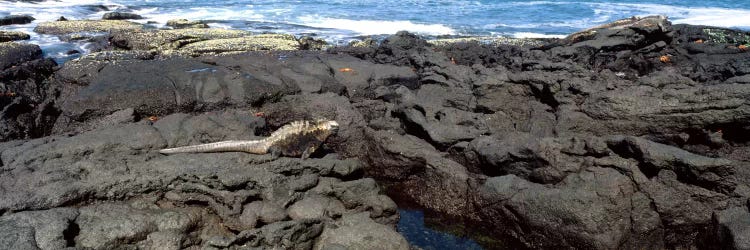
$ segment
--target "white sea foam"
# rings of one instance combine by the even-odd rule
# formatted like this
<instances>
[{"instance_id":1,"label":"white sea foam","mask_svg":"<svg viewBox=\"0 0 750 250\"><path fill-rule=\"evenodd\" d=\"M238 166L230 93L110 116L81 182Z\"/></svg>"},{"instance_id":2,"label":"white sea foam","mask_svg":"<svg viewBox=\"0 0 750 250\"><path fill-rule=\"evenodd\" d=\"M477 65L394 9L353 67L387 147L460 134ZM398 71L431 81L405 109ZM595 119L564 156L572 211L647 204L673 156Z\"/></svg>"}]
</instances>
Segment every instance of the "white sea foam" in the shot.
<instances>
[{"instance_id":1,"label":"white sea foam","mask_svg":"<svg viewBox=\"0 0 750 250\"><path fill-rule=\"evenodd\" d=\"M168 20L175 19L182 19L184 18L194 20L243 20L248 21L257 20L261 20L265 17L249 8L243 9L234 9L210 7L196 7L187 9L171 10L167 11L160 8L150 8L135 10L134 13L144 16L145 19L137 20L133 20L141 23L150 22L155 22L163 26Z\"/></svg>"},{"instance_id":2,"label":"white sea foam","mask_svg":"<svg viewBox=\"0 0 750 250\"><path fill-rule=\"evenodd\" d=\"M75 6L90 5L102 5L113 9L117 9L123 7L122 5L110 1L94 0L60 0L56 1L46 1L37 3L33 2L14 2L0 1L0 12L7 12L11 14L26 14L31 15L36 19L35 22L40 22L56 20L61 16L68 18L78 19L99 18L101 17L101 13L97 12L81 12L79 8L74 8Z\"/></svg>"},{"instance_id":3,"label":"white sea foam","mask_svg":"<svg viewBox=\"0 0 750 250\"><path fill-rule=\"evenodd\" d=\"M566 37L566 35L560 34L546 34L527 32L517 32L512 34L512 37L517 38L562 38Z\"/></svg>"},{"instance_id":4,"label":"white sea foam","mask_svg":"<svg viewBox=\"0 0 750 250\"><path fill-rule=\"evenodd\" d=\"M517 24L501 23L484 25L485 28L508 27L523 29L531 29L543 27L558 27L563 28L568 27L582 29L613 21L615 19L633 16L664 15L669 17L670 21L676 24L686 24L728 27L750 28L750 9L734 9L714 7L688 7L662 4L642 3L623 3L609 2L603 3L571 1L531 1L529 2L512 2L507 4L511 6L559 5L572 5L579 4L591 8L594 13L593 17L551 22L529 23L521 23Z\"/></svg>"},{"instance_id":5,"label":"white sea foam","mask_svg":"<svg viewBox=\"0 0 750 250\"><path fill-rule=\"evenodd\" d=\"M636 16L659 15L663 15L668 16L673 23L677 24L682 23L686 24L715 26L724 27L750 27L750 9L733 9L713 7L686 7L658 4L641 4L619 3L588 3L597 11L610 14L615 13L631 13Z\"/></svg>"},{"instance_id":6,"label":"white sea foam","mask_svg":"<svg viewBox=\"0 0 750 250\"><path fill-rule=\"evenodd\" d=\"M703 8L705 9L693 10L694 15L689 15L681 17L677 17L673 18L673 23L682 23L698 25L703 25L727 27L750 27L750 10L736 10L713 8Z\"/></svg>"},{"instance_id":7,"label":"white sea foam","mask_svg":"<svg viewBox=\"0 0 750 250\"><path fill-rule=\"evenodd\" d=\"M404 30L423 35L453 35L458 33L453 29L441 24L419 24L408 21L387 21L365 20L355 20L332 18L322 18L315 16L301 16L300 21L305 25L320 28L326 28L348 30L356 33L360 35L368 35L391 34Z\"/></svg>"}]
</instances>

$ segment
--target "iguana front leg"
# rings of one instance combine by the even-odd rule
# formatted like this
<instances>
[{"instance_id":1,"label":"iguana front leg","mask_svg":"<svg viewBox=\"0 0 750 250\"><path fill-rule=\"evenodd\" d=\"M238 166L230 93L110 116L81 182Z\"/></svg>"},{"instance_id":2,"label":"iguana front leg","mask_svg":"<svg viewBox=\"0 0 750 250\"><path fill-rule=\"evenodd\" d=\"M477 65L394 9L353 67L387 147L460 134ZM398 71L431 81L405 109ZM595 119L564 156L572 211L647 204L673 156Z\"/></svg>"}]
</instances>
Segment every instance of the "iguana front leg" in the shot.
<instances>
[{"instance_id":1,"label":"iguana front leg","mask_svg":"<svg viewBox=\"0 0 750 250\"><path fill-rule=\"evenodd\" d=\"M317 147L317 146L313 144L314 145L309 145L303 152L301 156L301 159L305 160L305 159L309 158L310 155L316 151Z\"/></svg>"},{"instance_id":2,"label":"iguana front leg","mask_svg":"<svg viewBox=\"0 0 750 250\"><path fill-rule=\"evenodd\" d=\"M280 149L277 147L273 146L268 149L269 154L274 158L272 159L277 159L281 157L282 153L281 149Z\"/></svg>"}]
</instances>

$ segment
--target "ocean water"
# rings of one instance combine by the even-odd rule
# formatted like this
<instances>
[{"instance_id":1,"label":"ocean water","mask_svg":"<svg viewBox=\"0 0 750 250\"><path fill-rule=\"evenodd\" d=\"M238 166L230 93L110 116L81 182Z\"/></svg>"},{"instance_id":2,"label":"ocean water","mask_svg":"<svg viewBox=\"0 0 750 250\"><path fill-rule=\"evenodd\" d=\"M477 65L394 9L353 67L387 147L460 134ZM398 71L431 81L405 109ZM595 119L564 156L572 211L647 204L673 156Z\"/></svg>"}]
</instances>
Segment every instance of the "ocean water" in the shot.
<instances>
[{"instance_id":1,"label":"ocean water","mask_svg":"<svg viewBox=\"0 0 750 250\"><path fill-rule=\"evenodd\" d=\"M621 0L537 1L503 0L259 0L74 0L53 0L37 3L16 2L0 0L0 16L12 14L30 14L37 19L34 23L24 25L0 26L0 29L20 30L32 34L32 43L40 44L49 56L65 58L64 52L71 49L87 52L85 44L61 44L56 37L33 34L35 23L54 20L62 16L71 19L99 19L105 12L120 11L137 13L147 18L136 22L152 22L157 27L162 27L168 19L183 18L209 21L209 26L248 30L256 32L275 32L314 36L335 44L345 44L362 36L392 34L400 30L406 30L423 35L539 37L562 37L573 32L593 26L632 16L666 15L675 23L684 23L750 29L750 2L745 0Z\"/></svg>"},{"instance_id":2,"label":"ocean water","mask_svg":"<svg viewBox=\"0 0 750 250\"><path fill-rule=\"evenodd\" d=\"M453 235L448 233L433 229L425 225L425 216L424 211L412 209L399 209L400 220L397 226L398 231L405 237L410 244L425 250L451 249L472 250L480 250L484 248L471 238Z\"/></svg>"}]
</instances>

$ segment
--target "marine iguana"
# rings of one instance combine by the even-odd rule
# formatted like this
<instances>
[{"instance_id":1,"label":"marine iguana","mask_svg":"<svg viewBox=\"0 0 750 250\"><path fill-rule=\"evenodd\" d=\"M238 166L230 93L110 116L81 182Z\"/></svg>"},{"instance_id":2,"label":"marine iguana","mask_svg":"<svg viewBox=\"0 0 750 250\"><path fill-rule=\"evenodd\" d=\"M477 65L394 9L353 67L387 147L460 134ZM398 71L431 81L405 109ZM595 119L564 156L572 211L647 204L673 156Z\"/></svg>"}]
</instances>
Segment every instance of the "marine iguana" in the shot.
<instances>
[{"instance_id":1,"label":"marine iguana","mask_svg":"<svg viewBox=\"0 0 750 250\"><path fill-rule=\"evenodd\" d=\"M187 153L228 152L245 152L255 154L265 154L270 153L275 156L290 156L295 157L300 156L304 159L308 158L329 136L337 132L339 125L336 121L328 120L319 120L315 121L295 121L280 128L264 139L243 141L227 141L165 149L158 151L163 154Z\"/></svg>"},{"instance_id":2,"label":"marine iguana","mask_svg":"<svg viewBox=\"0 0 750 250\"><path fill-rule=\"evenodd\" d=\"M658 15L653 16L639 17L634 16L629 18L620 19L615 21L597 26L573 33L562 39L548 43L549 44L533 49L546 50L560 46L574 44L595 38L597 34L604 30L616 30L630 28L634 28L657 27L661 29L667 28L663 26L666 21L667 24L667 16Z\"/></svg>"},{"instance_id":3,"label":"marine iguana","mask_svg":"<svg viewBox=\"0 0 750 250\"><path fill-rule=\"evenodd\" d=\"M590 39L594 37L600 30L609 29L615 30L641 26L643 27L652 26L661 26L661 23L666 21L667 17L660 15L656 15L652 16L640 17L633 16L629 18L620 19L615 21L597 26L573 33L564 39L569 43L575 43Z\"/></svg>"}]
</instances>

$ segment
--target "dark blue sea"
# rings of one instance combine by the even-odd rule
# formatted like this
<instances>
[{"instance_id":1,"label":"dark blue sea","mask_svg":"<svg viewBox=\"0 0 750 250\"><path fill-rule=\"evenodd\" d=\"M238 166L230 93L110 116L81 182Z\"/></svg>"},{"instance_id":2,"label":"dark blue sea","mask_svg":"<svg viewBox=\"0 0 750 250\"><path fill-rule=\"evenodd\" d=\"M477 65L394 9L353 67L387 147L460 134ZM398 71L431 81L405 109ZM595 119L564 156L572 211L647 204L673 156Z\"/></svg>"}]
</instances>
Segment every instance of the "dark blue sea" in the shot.
<instances>
[{"instance_id":1,"label":"dark blue sea","mask_svg":"<svg viewBox=\"0 0 750 250\"><path fill-rule=\"evenodd\" d=\"M428 36L449 35L528 37L560 37L582 29L628 17L660 14L668 16L673 23L685 23L750 29L750 0L590 0L568 1L460 0L230 0L223 1L209 0L53 0L36 3L25 3L0 0L0 16L12 14L30 14L37 19L34 23L25 25L3 26L0 29L20 30L32 34L31 42L41 45L49 56L56 56L55 52L62 53L72 46L79 50L86 51L85 45L61 45L56 37L35 35L32 30L36 23L53 20L63 16L69 19L100 19L104 13L111 11L134 12L147 18L137 22L152 22L157 27L163 26L168 19L181 18L207 20L212 27L231 28L262 32L276 32L316 36L334 44L344 44L363 35L393 34L401 29Z\"/></svg>"}]
</instances>

